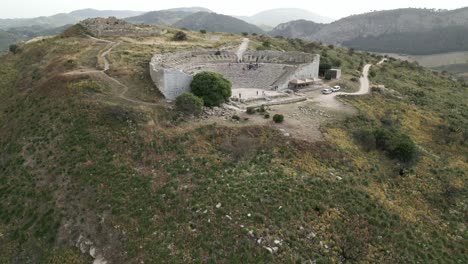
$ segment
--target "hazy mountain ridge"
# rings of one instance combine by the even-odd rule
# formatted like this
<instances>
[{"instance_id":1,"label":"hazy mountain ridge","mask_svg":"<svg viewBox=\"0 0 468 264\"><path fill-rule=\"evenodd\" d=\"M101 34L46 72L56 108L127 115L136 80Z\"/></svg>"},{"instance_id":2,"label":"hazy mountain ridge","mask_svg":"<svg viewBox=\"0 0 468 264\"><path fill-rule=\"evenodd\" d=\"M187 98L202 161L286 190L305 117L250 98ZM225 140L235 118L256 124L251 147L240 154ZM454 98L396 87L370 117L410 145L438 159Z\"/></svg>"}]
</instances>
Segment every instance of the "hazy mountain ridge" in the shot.
<instances>
[{"instance_id":1,"label":"hazy mountain ridge","mask_svg":"<svg viewBox=\"0 0 468 264\"><path fill-rule=\"evenodd\" d=\"M344 18L329 24L324 24L318 31L316 24L310 21L294 21L279 25L270 33L275 36L282 36L292 38L301 38L333 44L352 44L351 46L361 49L367 49L368 45L365 45L363 39L394 34L403 34L409 38L406 39L399 37L399 46L411 46L411 39L417 35L421 39L431 39L438 40L433 30L442 32L445 29L449 28L452 33L453 39L457 39L455 29L460 29L459 34L463 34L463 27L468 27L468 8L464 8L450 11L437 11L425 9L419 9L409 8L386 11L381 11L352 16ZM374 45L388 45L388 39ZM418 47L413 47L406 50L413 50ZM453 47L446 50L452 51ZM442 51L440 46L437 50ZM426 36L426 33L433 37ZM403 48L399 51L406 51ZM371 40L375 42L375 38ZM390 52L395 50L387 50Z\"/></svg>"},{"instance_id":2,"label":"hazy mountain ridge","mask_svg":"<svg viewBox=\"0 0 468 264\"><path fill-rule=\"evenodd\" d=\"M69 24L74 24L84 19L94 17L105 17L114 16L118 18L123 18L127 17L134 16L145 13L141 11L112 10L81 9L83 10L78 10L67 13L62 13L50 16L44 16L33 18L4 19L0 19L0 29L5 29L19 27L28 27L32 25L40 25L50 27L58 27L63 26Z\"/></svg>"},{"instance_id":3,"label":"hazy mountain ridge","mask_svg":"<svg viewBox=\"0 0 468 264\"><path fill-rule=\"evenodd\" d=\"M252 16L242 16L236 17L249 23L254 24L260 26L264 25L266 26L275 27L283 23L296 20L307 20L312 21L318 23L329 23L334 20L311 12L307 10L296 8L280 8L278 9L267 10L256 14Z\"/></svg>"},{"instance_id":4,"label":"hazy mountain ridge","mask_svg":"<svg viewBox=\"0 0 468 264\"><path fill-rule=\"evenodd\" d=\"M193 30L204 30L216 32L241 33L243 32L252 33L265 33L262 29L257 26L248 23L242 20L229 16L213 13L203 12L199 12L188 16L172 25L181 28L185 28Z\"/></svg>"},{"instance_id":5,"label":"hazy mountain ridge","mask_svg":"<svg viewBox=\"0 0 468 264\"><path fill-rule=\"evenodd\" d=\"M321 30L327 24L319 24L311 21L303 20L298 20L285 23L281 24L274 28L270 33L270 35L275 36L281 36L289 38L307 38Z\"/></svg>"},{"instance_id":6,"label":"hazy mountain ridge","mask_svg":"<svg viewBox=\"0 0 468 264\"><path fill-rule=\"evenodd\" d=\"M178 8L148 12L137 16L131 17L126 18L125 20L131 23L140 24L160 25L164 25L169 26L176 23L181 20L195 13L200 12L206 12L211 13L212 11L206 8L200 7L189 7L187 8Z\"/></svg>"}]
</instances>

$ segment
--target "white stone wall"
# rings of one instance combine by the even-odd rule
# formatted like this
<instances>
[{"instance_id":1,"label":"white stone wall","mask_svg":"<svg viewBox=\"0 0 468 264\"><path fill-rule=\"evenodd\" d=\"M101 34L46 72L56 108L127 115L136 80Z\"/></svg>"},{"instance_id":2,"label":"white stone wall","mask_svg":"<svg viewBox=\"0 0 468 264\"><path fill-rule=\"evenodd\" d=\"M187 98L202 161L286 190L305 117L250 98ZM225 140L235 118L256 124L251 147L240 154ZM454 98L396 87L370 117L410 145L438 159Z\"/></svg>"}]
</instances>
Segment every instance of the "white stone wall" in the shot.
<instances>
[{"instance_id":1,"label":"white stone wall","mask_svg":"<svg viewBox=\"0 0 468 264\"><path fill-rule=\"evenodd\" d=\"M304 64L300 65L296 71L292 72L289 76L285 76L279 80L278 79L277 85L279 90L289 89L289 84L291 80L298 79L304 80L305 79L312 79L317 78L319 77L320 55L315 55L315 57L312 63Z\"/></svg>"},{"instance_id":2,"label":"white stone wall","mask_svg":"<svg viewBox=\"0 0 468 264\"><path fill-rule=\"evenodd\" d=\"M232 54L224 53L220 56L216 56L211 52L185 52L173 54L158 55L152 58L150 65L150 73L153 81L166 99L174 100L183 93L191 90L190 86L193 79L192 73L205 70L207 69L225 74L227 78L232 79L234 87L243 86L240 88L261 88L266 89L277 86L279 90L289 89L289 82L294 79L311 79L318 78L320 59L320 55L316 55L296 52L271 52L267 51L257 52L253 52L243 58L254 59L257 55L260 61L269 63L262 64L257 71L243 71L242 68L247 64L235 64L229 65L227 61L230 62Z\"/></svg>"},{"instance_id":3,"label":"white stone wall","mask_svg":"<svg viewBox=\"0 0 468 264\"><path fill-rule=\"evenodd\" d=\"M170 69L164 69L164 91L163 93L166 99L174 100L183 93L191 91L191 84L193 79L192 75L187 74L180 70Z\"/></svg>"}]
</instances>

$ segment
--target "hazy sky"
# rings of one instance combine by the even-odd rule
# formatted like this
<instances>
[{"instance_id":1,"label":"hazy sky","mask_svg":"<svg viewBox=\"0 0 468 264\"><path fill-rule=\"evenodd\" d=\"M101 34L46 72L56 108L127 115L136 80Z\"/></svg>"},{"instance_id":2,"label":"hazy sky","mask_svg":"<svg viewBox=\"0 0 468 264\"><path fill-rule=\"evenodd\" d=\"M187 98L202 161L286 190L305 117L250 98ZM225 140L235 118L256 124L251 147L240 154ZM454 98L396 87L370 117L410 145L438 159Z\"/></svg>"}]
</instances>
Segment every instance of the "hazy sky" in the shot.
<instances>
[{"instance_id":1,"label":"hazy sky","mask_svg":"<svg viewBox=\"0 0 468 264\"><path fill-rule=\"evenodd\" d=\"M0 7L0 18L31 17L56 14L56 13L69 12L77 9L90 8L99 9L151 11L176 7L195 6L199 6L206 7L216 12L229 15L251 15L260 11L269 9L285 7L302 8L324 16L335 18L339 18L353 14L357 14L375 10L392 9L408 7L447 9L453 9L468 6L468 0L354 0L353 1L347 0L319 1L311 0L287 0L283 1L273 0L235 0L231 1L227 0L168 0L164 1L158 0L9 0L1 0Z\"/></svg>"}]
</instances>

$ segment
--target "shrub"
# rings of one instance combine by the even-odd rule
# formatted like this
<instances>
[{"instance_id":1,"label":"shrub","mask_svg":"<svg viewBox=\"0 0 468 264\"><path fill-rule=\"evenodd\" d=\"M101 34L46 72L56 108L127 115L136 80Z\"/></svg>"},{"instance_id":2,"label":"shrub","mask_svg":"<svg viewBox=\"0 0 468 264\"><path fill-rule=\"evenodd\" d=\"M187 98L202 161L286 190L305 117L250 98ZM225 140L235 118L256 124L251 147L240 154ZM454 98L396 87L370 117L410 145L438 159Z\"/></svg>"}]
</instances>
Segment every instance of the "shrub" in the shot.
<instances>
[{"instance_id":1,"label":"shrub","mask_svg":"<svg viewBox=\"0 0 468 264\"><path fill-rule=\"evenodd\" d=\"M243 37L244 36L248 36L249 34L246 32L242 32Z\"/></svg>"},{"instance_id":2,"label":"shrub","mask_svg":"<svg viewBox=\"0 0 468 264\"><path fill-rule=\"evenodd\" d=\"M409 136L405 135L398 135L400 136L396 138L395 137L393 142L392 147L389 151L390 156L399 160L403 162L410 162L414 160L417 152L416 147L414 143Z\"/></svg>"},{"instance_id":3,"label":"shrub","mask_svg":"<svg viewBox=\"0 0 468 264\"><path fill-rule=\"evenodd\" d=\"M195 94L189 93L185 93L176 98L176 110L180 112L189 115L191 114L195 116L199 116L202 113L203 109L203 99L194 95Z\"/></svg>"},{"instance_id":4,"label":"shrub","mask_svg":"<svg viewBox=\"0 0 468 264\"><path fill-rule=\"evenodd\" d=\"M187 38L187 34L181 31L179 31L174 35L173 40L176 41L185 41L189 38Z\"/></svg>"},{"instance_id":5,"label":"shrub","mask_svg":"<svg viewBox=\"0 0 468 264\"><path fill-rule=\"evenodd\" d=\"M279 114L277 114L273 116L273 121L276 123L283 123L284 119L284 116Z\"/></svg>"},{"instance_id":6,"label":"shrub","mask_svg":"<svg viewBox=\"0 0 468 264\"><path fill-rule=\"evenodd\" d=\"M354 134L355 138L359 141L366 151L368 151L375 150L376 146L376 139L374 133L374 131L369 129L362 129L364 130L360 130L355 133Z\"/></svg>"},{"instance_id":7,"label":"shrub","mask_svg":"<svg viewBox=\"0 0 468 264\"><path fill-rule=\"evenodd\" d=\"M375 130L374 133L377 148L386 151L390 157L398 160L404 162L409 162L413 161L416 157L417 151L416 146L410 137L397 131L380 128Z\"/></svg>"},{"instance_id":8,"label":"shrub","mask_svg":"<svg viewBox=\"0 0 468 264\"><path fill-rule=\"evenodd\" d=\"M262 46L266 48L270 48L272 44L269 40L265 40L264 42L263 40Z\"/></svg>"},{"instance_id":9,"label":"shrub","mask_svg":"<svg viewBox=\"0 0 468 264\"><path fill-rule=\"evenodd\" d=\"M9 46L9 51L14 54L17 54L19 51L19 46L17 44L13 44Z\"/></svg>"},{"instance_id":10,"label":"shrub","mask_svg":"<svg viewBox=\"0 0 468 264\"><path fill-rule=\"evenodd\" d=\"M248 107L246 111L247 114L251 115L256 113L256 109L253 107Z\"/></svg>"},{"instance_id":11,"label":"shrub","mask_svg":"<svg viewBox=\"0 0 468 264\"><path fill-rule=\"evenodd\" d=\"M197 96L202 98L206 106L210 107L217 106L223 103L231 97L232 92L231 88L232 86L231 82L225 79L221 74L212 72L202 72L195 75L192 82L191 87L193 93Z\"/></svg>"},{"instance_id":12,"label":"shrub","mask_svg":"<svg viewBox=\"0 0 468 264\"><path fill-rule=\"evenodd\" d=\"M265 114L264 117L265 119L269 119L270 118L270 114Z\"/></svg>"},{"instance_id":13,"label":"shrub","mask_svg":"<svg viewBox=\"0 0 468 264\"><path fill-rule=\"evenodd\" d=\"M233 120L240 121L240 117L237 115L233 115L232 118Z\"/></svg>"},{"instance_id":14,"label":"shrub","mask_svg":"<svg viewBox=\"0 0 468 264\"><path fill-rule=\"evenodd\" d=\"M201 31L200 29L200 33L205 34L207 33L207 31L202 29Z\"/></svg>"}]
</instances>

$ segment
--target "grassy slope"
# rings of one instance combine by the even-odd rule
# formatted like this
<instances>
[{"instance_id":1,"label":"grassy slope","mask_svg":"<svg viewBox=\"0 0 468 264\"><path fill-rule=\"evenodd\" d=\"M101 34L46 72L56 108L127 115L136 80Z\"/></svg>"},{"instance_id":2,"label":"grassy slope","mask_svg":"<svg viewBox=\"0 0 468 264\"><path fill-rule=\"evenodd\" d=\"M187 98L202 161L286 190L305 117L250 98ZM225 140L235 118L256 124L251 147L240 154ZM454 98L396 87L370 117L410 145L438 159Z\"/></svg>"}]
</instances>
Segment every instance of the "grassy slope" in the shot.
<instances>
[{"instance_id":1,"label":"grassy slope","mask_svg":"<svg viewBox=\"0 0 468 264\"><path fill-rule=\"evenodd\" d=\"M452 128L466 119L460 100L466 97L466 89L446 78L396 62L377 70L376 81L400 92L400 99L378 93L364 98L349 99L363 114L344 123L326 126L329 141L315 143L299 142L262 127L227 128L214 125L183 129L172 121L172 114L164 109L133 108L105 100L96 100L94 95L107 89L89 79L56 77L58 73L93 64L91 44L85 39L69 38L48 40L24 46L21 55L3 57L0 63L0 234L0 262L40 263L85 263L90 262L73 246L80 235L88 237L99 247L111 246L105 257L118 263L149 263L162 259L172 262L257 262L264 263L315 260L319 262L360 261L381 262L466 262L466 234L464 228L466 193L466 126ZM361 126L382 126L392 124L410 136L428 153L421 151L419 160L405 177L398 176L399 165L378 151L366 152L352 136ZM271 39L278 49L294 49L325 52L330 60L340 60L348 77L354 76L362 58L368 61L378 60L362 54L350 55L344 50ZM143 69L152 45L143 49L126 42L111 57L117 64ZM138 73L111 73L144 91L136 81ZM428 86L424 98L414 98L414 92ZM280 248L274 256L263 246ZM262 40L253 39L253 44L260 45ZM391 122L381 120L390 115ZM454 116L447 120L446 113Z\"/></svg>"}]
</instances>

